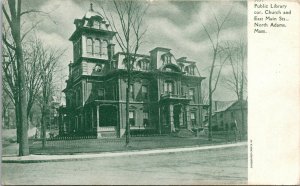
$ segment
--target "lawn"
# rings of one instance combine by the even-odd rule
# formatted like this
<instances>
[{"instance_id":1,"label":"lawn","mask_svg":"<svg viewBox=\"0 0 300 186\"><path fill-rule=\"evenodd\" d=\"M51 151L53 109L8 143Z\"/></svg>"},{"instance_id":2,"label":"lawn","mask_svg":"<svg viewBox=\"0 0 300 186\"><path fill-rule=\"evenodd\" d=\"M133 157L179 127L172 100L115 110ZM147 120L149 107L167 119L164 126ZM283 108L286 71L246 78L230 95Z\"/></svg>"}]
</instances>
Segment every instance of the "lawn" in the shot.
<instances>
[{"instance_id":1,"label":"lawn","mask_svg":"<svg viewBox=\"0 0 300 186\"><path fill-rule=\"evenodd\" d=\"M13 143L17 141L16 130L17 129L2 129L2 136L1 134L2 140L2 146L4 147L8 146L12 143ZM36 127L35 127L28 129L28 137L30 138L34 137L34 136L36 132Z\"/></svg>"},{"instance_id":2,"label":"lawn","mask_svg":"<svg viewBox=\"0 0 300 186\"><path fill-rule=\"evenodd\" d=\"M30 146L30 154L70 154L81 153L104 152L127 151L146 149L174 148L177 147L198 146L219 144L227 142L224 140L220 140L208 141L207 138L199 138L195 137L191 138L182 138L171 136L153 136L149 137L134 137L130 138L130 143L128 147L125 146L125 138L121 138L91 139L67 140L48 141L45 148L43 149L40 141L33 141Z\"/></svg>"}]
</instances>

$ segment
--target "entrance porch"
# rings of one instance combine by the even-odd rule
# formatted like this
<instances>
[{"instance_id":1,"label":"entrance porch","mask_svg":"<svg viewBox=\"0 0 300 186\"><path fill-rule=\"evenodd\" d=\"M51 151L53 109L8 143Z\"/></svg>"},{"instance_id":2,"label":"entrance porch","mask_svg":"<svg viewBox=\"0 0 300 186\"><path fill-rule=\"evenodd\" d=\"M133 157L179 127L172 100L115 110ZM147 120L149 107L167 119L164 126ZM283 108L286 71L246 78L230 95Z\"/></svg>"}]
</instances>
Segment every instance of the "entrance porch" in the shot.
<instances>
[{"instance_id":1,"label":"entrance porch","mask_svg":"<svg viewBox=\"0 0 300 186\"><path fill-rule=\"evenodd\" d=\"M119 135L119 117L118 108L117 104L113 103L105 103L101 101L96 101L87 105L86 105L83 112L85 117L84 124L84 129L86 133L90 133L97 136L97 138L106 137L118 137Z\"/></svg>"},{"instance_id":2,"label":"entrance porch","mask_svg":"<svg viewBox=\"0 0 300 186\"><path fill-rule=\"evenodd\" d=\"M161 115L160 122L160 129L161 133L173 133L178 131L181 129L191 129L189 115L189 110L188 103L191 100L185 97L174 97L168 96L170 97L163 97L160 102L160 117Z\"/></svg>"}]
</instances>

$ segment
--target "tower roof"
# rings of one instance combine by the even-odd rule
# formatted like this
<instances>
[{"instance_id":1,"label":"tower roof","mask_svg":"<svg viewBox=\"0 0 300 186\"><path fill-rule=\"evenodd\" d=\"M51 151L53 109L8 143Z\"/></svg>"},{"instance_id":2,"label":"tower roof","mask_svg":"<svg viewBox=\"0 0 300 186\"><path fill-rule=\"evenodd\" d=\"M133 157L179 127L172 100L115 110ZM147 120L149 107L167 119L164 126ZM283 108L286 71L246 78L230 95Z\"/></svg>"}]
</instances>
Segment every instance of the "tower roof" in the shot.
<instances>
[{"instance_id":1,"label":"tower roof","mask_svg":"<svg viewBox=\"0 0 300 186\"><path fill-rule=\"evenodd\" d=\"M92 17L97 16L101 17L103 20L103 16L99 13L100 12L94 11L92 2L90 5L90 9L85 13L84 18L89 19Z\"/></svg>"}]
</instances>

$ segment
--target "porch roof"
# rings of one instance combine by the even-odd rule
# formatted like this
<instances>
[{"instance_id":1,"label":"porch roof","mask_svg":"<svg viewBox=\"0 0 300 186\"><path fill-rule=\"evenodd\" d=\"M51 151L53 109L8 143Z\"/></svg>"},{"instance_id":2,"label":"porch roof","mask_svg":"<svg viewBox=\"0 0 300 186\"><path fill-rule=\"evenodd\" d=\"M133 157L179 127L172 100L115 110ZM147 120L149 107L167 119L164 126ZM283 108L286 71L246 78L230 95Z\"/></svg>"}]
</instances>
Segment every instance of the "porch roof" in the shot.
<instances>
[{"instance_id":1,"label":"porch roof","mask_svg":"<svg viewBox=\"0 0 300 186\"><path fill-rule=\"evenodd\" d=\"M190 100L191 102L191 98L187 97L189 96L183 95L167 94L162 94L160 97L160 102L178 102L187 103L185 104L189 103Z\"/></svg>"}]
</instances>

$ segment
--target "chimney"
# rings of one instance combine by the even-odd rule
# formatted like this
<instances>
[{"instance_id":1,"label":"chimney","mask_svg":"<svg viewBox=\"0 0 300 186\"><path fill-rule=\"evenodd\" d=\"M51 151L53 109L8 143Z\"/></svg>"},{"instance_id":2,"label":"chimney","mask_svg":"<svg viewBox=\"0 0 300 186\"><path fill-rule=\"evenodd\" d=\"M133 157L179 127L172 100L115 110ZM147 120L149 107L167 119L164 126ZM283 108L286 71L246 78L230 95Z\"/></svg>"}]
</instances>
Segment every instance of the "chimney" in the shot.
<instances>
[{"instance_id":1,"label":"chimney","mask_svg":"<svg viewBox=\"0 0 300 186\"><path fill-rule=\"evenodd\" d=\"M109 44L108 47L108 59L111 60L112 60L112 59L114 55L114 50L115 44Z\"/></svg>"}]
</instances>

